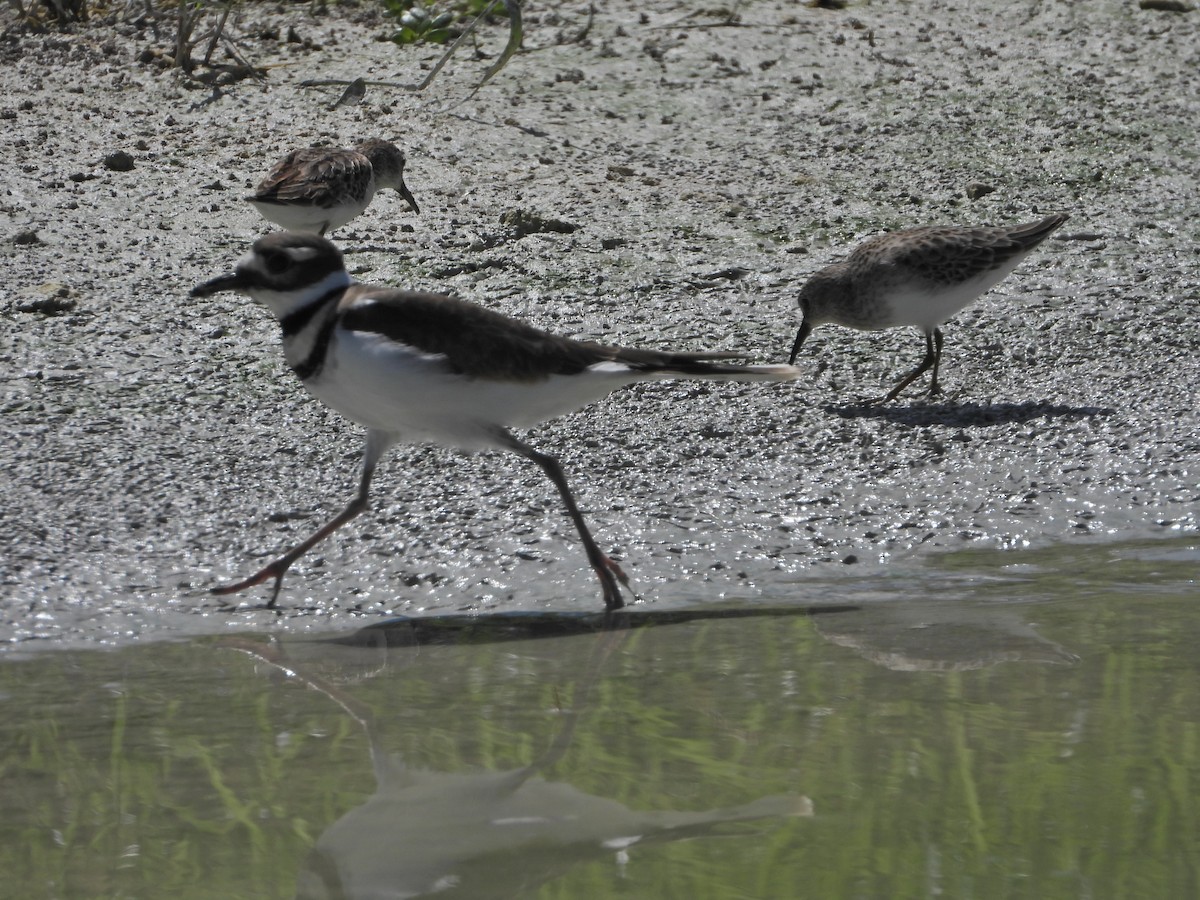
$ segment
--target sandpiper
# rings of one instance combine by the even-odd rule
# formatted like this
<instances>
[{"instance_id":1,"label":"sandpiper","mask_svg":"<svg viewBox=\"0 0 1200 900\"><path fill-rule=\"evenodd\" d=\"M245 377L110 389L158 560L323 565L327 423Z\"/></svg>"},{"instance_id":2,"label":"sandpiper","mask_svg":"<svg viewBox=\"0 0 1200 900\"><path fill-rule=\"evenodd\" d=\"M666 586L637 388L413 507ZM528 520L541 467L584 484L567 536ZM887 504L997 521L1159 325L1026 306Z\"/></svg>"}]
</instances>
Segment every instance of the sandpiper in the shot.
<instances>
[{"instance_id":1,"label":"sandpiper","mask_svg":"<svg viewBox=\"0 0 1200 900\"><path fill-rule=\"evenodd\" d=\"M276 163L251 196L246 198L264 217L289 231L322 235L347 223L367 209L377 190L391 188L401 194L413 211L419 213L419 206L402 179L406 156L392 143L372 138L352 149L310 148L294 150Z\"/></svg>"},{"instance_id":2,"label":"sandpiper","mask_svg":"<svg viewBox=\"0 0 1200 900\"><path fill-rule=\"evenodd\" d=\"M933 367L929 396L940 393L938 377L943 341L939 326L1009 274L1031 252L1070 217L1060 212L1028 224L1006 227L931 226L892 232L867 239L844 260L819 271L804 284L799 297L802 321L788 361L793 364L807 335L818 325L832 323L862 330L877 330L912 325L923 330L927 354L914 370L902 378L888 394L871 402L880 403L893 400L921 374Z\"/></svg>"},{"instance_id":3,"label":"sandpiper","mask_svg":"<svg viewBox=\"0 0 1200 900\"><path fill-rule=\"evenodd\" d=\"M286 570L304 553L366 508L372 475L384 452L397 443L429 442L466 449L505 449L537 463L558 490L600 582L607 610L624 606L618 583L630 587L622 569L596 546L556 460L518 439L509 429L528 427L579 408L633 382L665 378L786 381L798 377L798 369L781 365L733 365L717 361L744 358L738 353L665 352L607 346L556 336L497 313L451 297L353 283L337 248L322 237L278 232L259 239L233 272L195 287L192 297L230 290L246 294L270 308L280 321L285 360L313 395L368 430L358 494L339 515L257 573L237 583L214 589L214 593L229 595L274 578L274 590L267 607L275 606Z\"/></svg>"}]
</instances>

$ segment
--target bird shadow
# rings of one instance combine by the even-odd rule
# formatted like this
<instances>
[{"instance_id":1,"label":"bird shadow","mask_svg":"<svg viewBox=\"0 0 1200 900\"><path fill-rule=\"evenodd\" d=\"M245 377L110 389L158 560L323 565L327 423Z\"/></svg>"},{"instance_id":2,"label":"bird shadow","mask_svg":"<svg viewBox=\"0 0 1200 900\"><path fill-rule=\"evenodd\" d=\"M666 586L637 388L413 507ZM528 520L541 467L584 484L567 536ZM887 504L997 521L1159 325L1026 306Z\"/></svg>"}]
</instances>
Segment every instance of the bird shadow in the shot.
<instances>
[{"instance_id":1,"label":"bird shadow","mask_svg":"<svg viewBox=\"0 0 1200 900\"><path fill-rule=\"evenodd\" d=\"M698 621L774 617L815 616L856 611L860 608L852 603L786 606L657 610L637 608L597 612L555 612L511 611L481 615L459 614L394 618L343 634L324 639L328 643L358 646L395 647L449 644L485 644L536 639L559 638L604 632L632 630Z\"/></svg>"},{"instance_id":2,"label":"bird shadow","mask_svg":"<svg viewBox=\"0 0 1200 900\"><path fill-rule=\"evenodd\" d=\"M958 427L982 427L1030 421L1036 419L1055 419L1070 421L1115 414L1114 408L1095 406L1071 406L1051 403L1046 400L1020 403L918 403L910 405L880 405L863 402L843 405L826 405L823 410L847 419L881 419L904 425L917 426L940 425Z\"/></svg>"}]
</instances>

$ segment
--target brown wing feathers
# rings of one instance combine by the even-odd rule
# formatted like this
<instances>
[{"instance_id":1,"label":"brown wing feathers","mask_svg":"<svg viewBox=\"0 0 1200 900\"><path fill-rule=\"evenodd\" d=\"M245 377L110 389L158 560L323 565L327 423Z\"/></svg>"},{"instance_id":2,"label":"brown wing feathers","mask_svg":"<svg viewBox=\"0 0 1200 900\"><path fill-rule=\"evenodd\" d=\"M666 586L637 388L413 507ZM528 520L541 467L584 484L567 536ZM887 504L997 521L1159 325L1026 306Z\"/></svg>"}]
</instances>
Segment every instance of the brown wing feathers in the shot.
<instances>
[{"instance_id":1,"label":"brown wing feathers","mask_svg":"<svg viewBox=\"0 0 1200 900\"><path fill-rule=\"evenodd\" d=\"M1067 219L1067 215L1059 214L1016 228L980 228L967 230L939 227L913 230L904 234L920 237L920 242L907 253L897 247L894 257L896 263L933 281L949 282L968 281L1013 258L1027 253L1043 241Z\"/></svg>"},{"instance_id":2,"label":"brown wing feathers","mask_svg":"<svg viewBox=\"0 0 1200 900\"><path fill-rule=\"evenodd\" d=\"M347 172L357 179L367 179L371 172L369 160L357 151L334 151L318 148L294 150L276 164L258 186L250 199L281 204L332 202L328 185L331 179L339 179Z\"/></svg>"}]
</instances>

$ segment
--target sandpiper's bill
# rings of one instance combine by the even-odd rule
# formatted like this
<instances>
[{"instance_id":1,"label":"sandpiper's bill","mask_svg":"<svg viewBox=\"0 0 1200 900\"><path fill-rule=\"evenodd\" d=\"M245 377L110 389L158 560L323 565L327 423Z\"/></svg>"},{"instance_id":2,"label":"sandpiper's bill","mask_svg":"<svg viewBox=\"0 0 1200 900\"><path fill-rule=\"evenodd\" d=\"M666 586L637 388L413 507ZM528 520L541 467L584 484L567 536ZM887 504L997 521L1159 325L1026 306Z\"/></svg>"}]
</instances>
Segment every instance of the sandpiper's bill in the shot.
<instances>
[{"instance_id":1,"label":"sandpiper's bill","mask_svg":"<svg viewBox=\"0 0 1200 900\"><path fill-rule=\"evenodd\" d=\"M193 297L237 290L268 306L280 321L285 360L313 395L368 430L358 494L342 512L301 543L243 581L213 590L226 595L274 579L274 591L267 607L275 606L285 572L304 553L366 508L372 475L385 450L397 443L427 442L467 449L504 449L520 455L539 465L558 490L600 582L607 610L624 606L619 584L630 586L621 568L597 547L555 458L535 449L512 434L511 428L526 428L581 407L633 382L667 378L787 381L798 377L798 369L781 365L732 365L718 360L743 358L741 353L666 352L606 346L556 336L500 314L451 297L355 284L345 269L341 253L328 240L315 236L278 232L258 240L232 273L195 287Z\"/></svg>"},{"instance_id":2,"label":"sandpiper's bill","mask_svg":"<svg viewBox=\"0 0 1200 900\"><path fill-rule=\"evenodd\" d=\"M798 298L803 318L788 361L793 364L807 336L816 326L832 323L862 330L877 330L912 325L923 330L927 352L920 364L885 395L872 402L890 402L923 373L932 368L929 397L940 393L938 378L944 336L938 327L1012 272L1020 262L1068 219L1068 215L1059 213L1028 224L1004 227L931 226L886 233L866 240L845 259L816 272L804 285Z\"/></svg>"},{"instance_id":3,"label":"sandpiper's bill","mask_svg":"<svg viewBox=\"0 0 1200 900\"><path fill-rule=\"evenodd\" d=\"M391 142L372 138L353 149L311 148L294 150L276 163L251 196L246 198L265 218L289 231L322 235L347 223L365 210L379 189L391 188L401 194L413 211L419 213L419 206L402 178L406 161L402 151Z\"/></svg>"}]
</instances>

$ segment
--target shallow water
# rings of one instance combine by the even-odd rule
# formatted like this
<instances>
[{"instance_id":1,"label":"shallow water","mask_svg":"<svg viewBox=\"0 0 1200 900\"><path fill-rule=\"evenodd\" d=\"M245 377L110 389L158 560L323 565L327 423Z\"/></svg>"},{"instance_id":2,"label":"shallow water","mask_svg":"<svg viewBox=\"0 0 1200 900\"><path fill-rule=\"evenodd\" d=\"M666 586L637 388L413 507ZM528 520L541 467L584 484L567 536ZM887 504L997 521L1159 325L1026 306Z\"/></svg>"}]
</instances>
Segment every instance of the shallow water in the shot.
<instances>
[{"instance_id":1,"label":"shallow water","mask_svg":"<svg viewBox=\"0 0 1200 900\"><path fill-rule=\"evenodd\" d=\"M323 641L257 636L41 655L1 662L0 865L7 895L25 897L647 897L1180 897L1200 894L1200 620L1196 615L1200 541L1189 539L1005 553L975 552L939 556L918 573L829 582L826 606L800 605L784 593L759 607L634 612L603 630L601 617L524 615L416 620Z\"/></svg>"}]
</instances>

